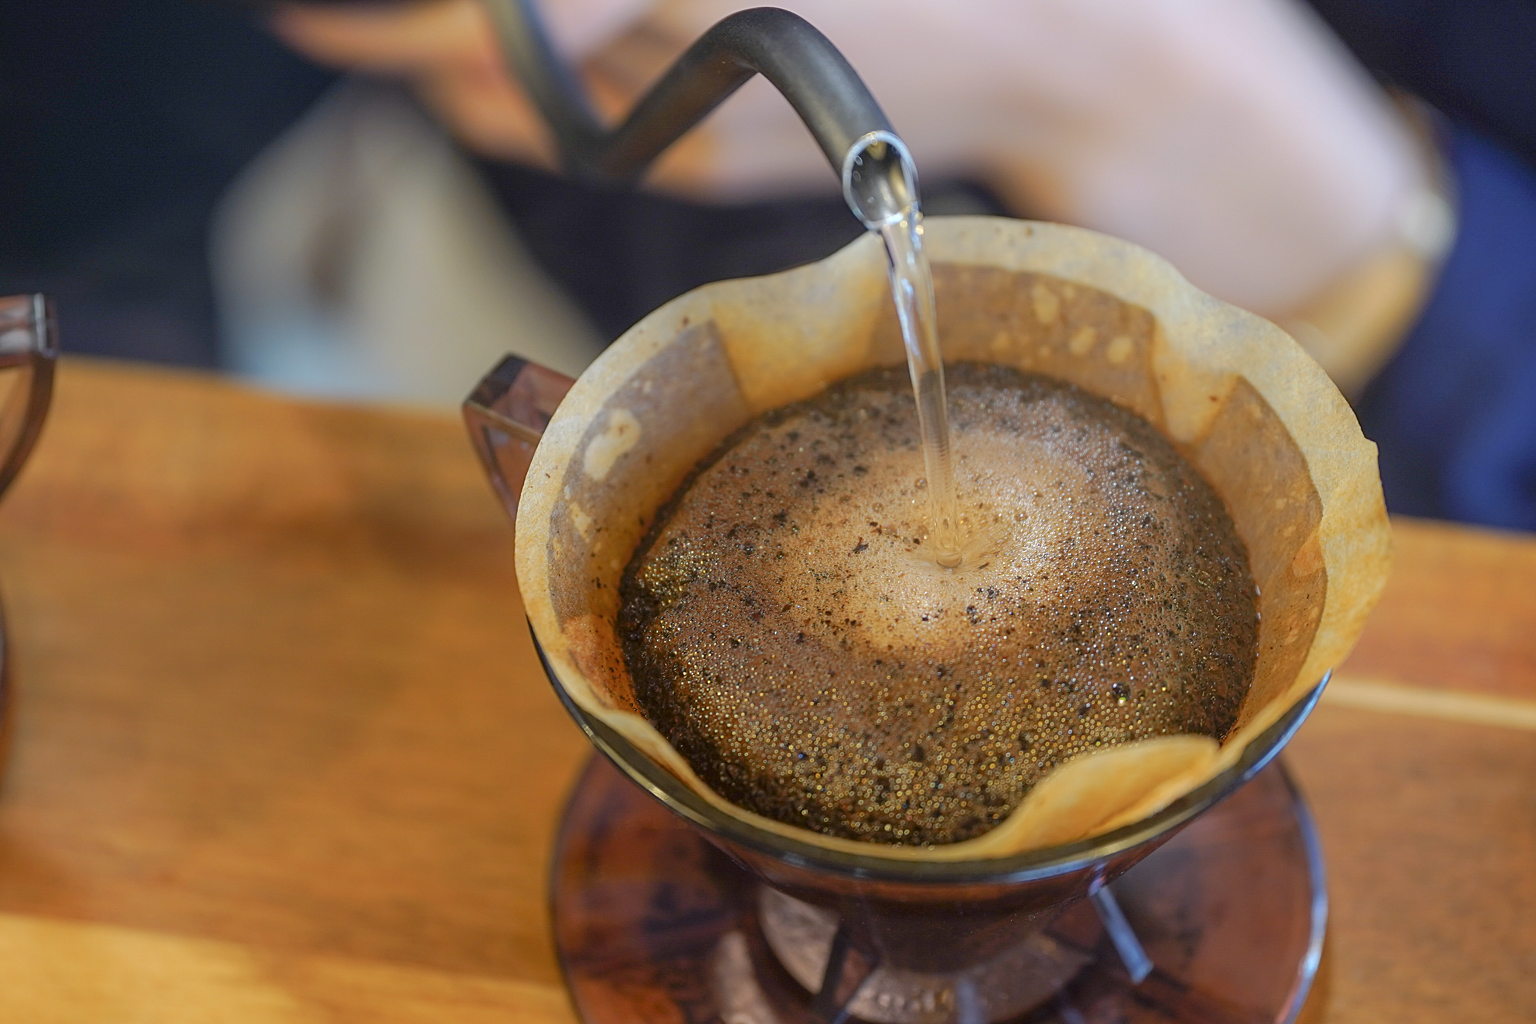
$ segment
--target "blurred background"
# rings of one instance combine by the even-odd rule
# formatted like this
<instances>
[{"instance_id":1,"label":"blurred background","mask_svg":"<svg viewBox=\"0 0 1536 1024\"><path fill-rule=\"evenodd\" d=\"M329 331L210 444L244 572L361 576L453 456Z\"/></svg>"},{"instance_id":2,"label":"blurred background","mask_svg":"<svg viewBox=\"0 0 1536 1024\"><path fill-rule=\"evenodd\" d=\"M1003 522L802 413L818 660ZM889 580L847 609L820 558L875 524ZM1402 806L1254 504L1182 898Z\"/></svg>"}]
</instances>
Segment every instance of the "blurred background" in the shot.
<instances>
[{"instance_id":1,"label":"blurred background","mask_svg":"<svg viewBox=\"0 0 1536 1024\"><path fill-rule=\"evenodd\" d=\"M776 271L827 255L859 234L830 170L788 106L764 81L753 81L661 160L638 193L595 188L559 177L544 130L503 66L479 0L384 0L254 6L229 0L59 0L5 5L0 110L8 150L0 215L0 293L44 289L56 298L67 352L224 370L273 389L340 398L452 407L503 352L517 352L574 375L626 327L663 301L710 280ZM1395 512L1536 530L1536 1L1522 0L798 0L783 4L818 25L857 67L918 159L926 213L996 213L1077 223L1133 240L1167 257L1199 287L1284 325L1331 373L1380 447L1388 503ZM534 0L558 45L607 115L617 118L697 35L740 5L718 0Z\"/></svg>"}]
</instances>

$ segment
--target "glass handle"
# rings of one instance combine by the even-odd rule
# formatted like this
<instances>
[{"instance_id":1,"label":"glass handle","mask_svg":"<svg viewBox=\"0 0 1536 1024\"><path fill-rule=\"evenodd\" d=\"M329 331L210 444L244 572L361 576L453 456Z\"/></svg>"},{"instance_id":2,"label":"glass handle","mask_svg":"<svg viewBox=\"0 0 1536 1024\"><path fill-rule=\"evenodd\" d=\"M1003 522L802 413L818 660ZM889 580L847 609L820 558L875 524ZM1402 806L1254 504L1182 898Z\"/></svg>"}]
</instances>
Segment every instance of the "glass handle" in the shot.
<instances>
[{"instance_id":1,"label":"glass handle","mask_svg":"<svg viewBox=\"0 0 1536 1024\"><path fill-rule=\"evenodd\" d=\"M515 523L520 493L537 444L561 400L574 384L574 379L516 356L507 356L481 380L461 407L470 439L495 491Z\"/></svg>"},{"instance_id":2,"label":"glass handle","mask_svg":"<svg viewBox=\"0 0 1536 1024\"><path fill-rule=\"evenodd\" d=\"M54 373L58 352L56 319L51 301L41 293L0 297L0 369L18 371L21 375L0 412L0 494L4 493L20 470L38 439L51 402Z\"/></svg>"}]
</instances>

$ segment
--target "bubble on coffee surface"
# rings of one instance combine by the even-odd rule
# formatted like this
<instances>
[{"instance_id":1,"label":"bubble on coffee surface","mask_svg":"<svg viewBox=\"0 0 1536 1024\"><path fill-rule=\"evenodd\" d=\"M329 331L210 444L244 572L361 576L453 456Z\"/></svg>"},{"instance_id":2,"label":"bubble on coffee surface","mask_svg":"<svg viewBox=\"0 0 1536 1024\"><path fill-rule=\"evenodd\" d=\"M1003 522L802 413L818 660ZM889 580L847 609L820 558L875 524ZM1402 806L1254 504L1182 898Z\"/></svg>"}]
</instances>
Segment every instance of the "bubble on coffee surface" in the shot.
<instances>
[{"instance_id":1,"label":"bubble on coffee surface","mask_svg":"<svg viewBox=\"0 0 1536 1024\"><path fill-rule=\"evenodd\" d=\"M1000 823L1046 773L1073 756L1112 744L1182 732L1222 737L1231 729L1252 676L1257 640L1256 596L1244 548L1218 495L1148 422L1105 400L1058 381L995 366L952 364L949 385L964 544L960 568L941 567L927 543L921 457L910 387L901 367L867 373L751 422L716 449L663 509L623 575L619 631L641 709L708 785L738 805L777 820L844 837L888 843L937 844L972 838Z\"/></svg>"}]
</instances>

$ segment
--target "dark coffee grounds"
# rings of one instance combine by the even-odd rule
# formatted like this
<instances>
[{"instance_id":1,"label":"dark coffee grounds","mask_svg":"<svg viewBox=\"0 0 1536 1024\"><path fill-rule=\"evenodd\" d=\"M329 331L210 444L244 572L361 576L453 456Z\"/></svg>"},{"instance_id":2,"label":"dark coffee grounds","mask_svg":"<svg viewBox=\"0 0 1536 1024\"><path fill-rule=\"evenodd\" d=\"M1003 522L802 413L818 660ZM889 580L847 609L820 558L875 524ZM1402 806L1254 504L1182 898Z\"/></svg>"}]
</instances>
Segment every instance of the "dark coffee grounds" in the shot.
<instances>
[{"instance_id":1,"label":"dark coffee grounds","mask_svg":"<svg viewBox=\"0 0 1536 1024\"><path fill-rule=\"evenodd\" d=\"M903 367L879 370L842 382L815 398L765 414L725 441L680 488L636 551L622 579L619 631L641 709L708 785L736 804L780 821L847 838L906 844L946 843L976 837L1000 822L1051 769L1079 753L1147 737L1188 732L1222 738L1232 727L1253 674L1257 635L1256 595L1244 548L1218 495L1154 428L1131 412L1065 383L995 366L959 363L948 368L957 480L967 541L961 568L940 568L926 545L921 454L910 386Z\"/></svg>"}]
</instances>

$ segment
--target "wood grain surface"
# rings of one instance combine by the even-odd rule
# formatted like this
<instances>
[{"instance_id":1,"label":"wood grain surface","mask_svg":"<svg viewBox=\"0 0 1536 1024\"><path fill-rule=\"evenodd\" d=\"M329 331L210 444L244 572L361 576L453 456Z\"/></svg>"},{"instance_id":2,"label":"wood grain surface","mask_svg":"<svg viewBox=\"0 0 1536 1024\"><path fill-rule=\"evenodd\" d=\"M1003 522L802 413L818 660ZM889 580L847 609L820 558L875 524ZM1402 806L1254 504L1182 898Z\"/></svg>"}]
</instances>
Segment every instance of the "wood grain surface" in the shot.
<instances>
[{"instance_id":1,"label":"wood grain surface","mask_svg":"<svg viewBox=\"0 0 1536 1024\"><path fill-rule=\"evenodd\" d=\"M0 792L0 1021L261 1022L572 1021L548 937L545 876L554 822L588 748L551 693L531 651L514 582L510 526L481 477L458 421L448 417L291 401L200 376L65 359L52 419L31 464L0 508L0 586L9 620L13 717ZM1536 541L1402 520L1396 575L1358 650L1287 756L1313 802L1327 852L1333 910L1323 986L1306 1011L1309 1021L1515 1021L1536 1019L1536 734L1521 716L1536 709ZM1467 716L1419 696L1470 696Z\"/></svg>"}]
</instances>

